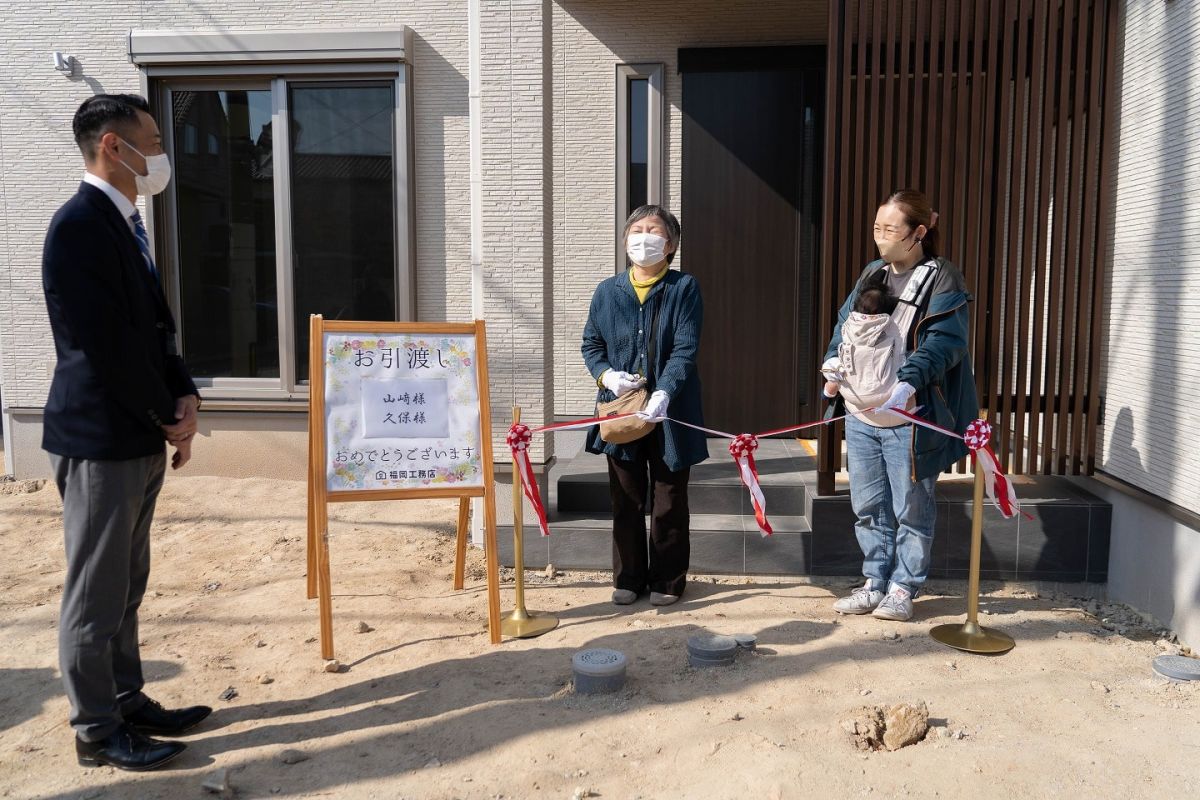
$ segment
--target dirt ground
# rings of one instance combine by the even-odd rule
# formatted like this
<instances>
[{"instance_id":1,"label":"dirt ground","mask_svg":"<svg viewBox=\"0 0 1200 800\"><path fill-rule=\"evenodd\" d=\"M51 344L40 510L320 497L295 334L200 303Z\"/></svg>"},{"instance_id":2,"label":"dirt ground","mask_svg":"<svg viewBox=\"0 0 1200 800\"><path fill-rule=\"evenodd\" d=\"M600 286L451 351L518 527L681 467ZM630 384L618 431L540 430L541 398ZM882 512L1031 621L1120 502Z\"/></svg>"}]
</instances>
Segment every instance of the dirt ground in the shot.
<instances>
[{"instance_id":1,"label":"dirt ground","mask_svg":"<svg viewBox=\"0 0 1200 800\"><path fill-rule=\"evenodd\" d=\"M1200 782L1200 687L1158 679L1149 662L1171 645L1121 609L1062 598L1013 587L986 587L983 621L1015 636L1017 649L1000 657L973 656L944 648L927 636L931 624L960 621L965 607L960 584L921 598L912 624L836 616L829 604L851 581L817 584L801 579L699 578L675 608L612 607L607 574L568 573L551 580L529 574L528 605L560 616L560 627L539 639L488 644L481 554L471 552L466 591L451 591L455 502L372 503L334 507L331 538L336 649L346 671L328 674L319 656L316 602L304 599L304 484L171 476L163 493L153 537L154 567L140 622L149 693L168 706L207 702L216 712L190 737L188 751L164 771L136 774L77 766L56 664L56 623L62 573L60 502L52 486L20 494L21 484L0 485L0 538L7 552L0 573L0 796L52 798L202 798L204 780L223 768L236 797L523 798L1081 797L1128 798L1194 795ZM923 742L895 751L863 752L852 747L840 721L862 704L925 701L933 726ZM613 696L576 696L571 689L571 655L589 645L618 649L629 658L627 687ZM757 634L760 650L725 668L694 670L686 665L686 639L697 631ZM512 607L511 582L501 594L504 609Z\"/></svg>"}]
</instances>

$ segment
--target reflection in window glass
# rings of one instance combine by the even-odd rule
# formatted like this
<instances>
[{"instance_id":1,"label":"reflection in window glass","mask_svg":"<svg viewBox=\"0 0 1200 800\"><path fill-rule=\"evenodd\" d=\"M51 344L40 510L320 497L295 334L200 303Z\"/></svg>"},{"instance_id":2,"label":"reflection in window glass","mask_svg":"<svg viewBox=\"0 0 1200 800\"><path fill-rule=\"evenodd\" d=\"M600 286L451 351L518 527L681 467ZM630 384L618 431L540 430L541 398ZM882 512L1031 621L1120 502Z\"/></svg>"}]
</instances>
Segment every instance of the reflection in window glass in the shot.
<instances>
[{"instance_id":1,"label":"reflection in window glass","mask_svg":"<svg viewBox=\"0 0 1200 800\"><path fill-rule=\"evenodd\" d=\"M627 165L628 185L628 212L646 204L648 195L648 168L647 159L649 135L648 122L648 97L649 81L645 79L633 79L629 81L628 101L629 105L627 117L629 121L628 125L629 161Z\"/></svg>"},{"instance_id":2,"label":"reflection in window glass","mask_svg":"<svg viewBox=\"0 0 1200 800\"><path fill-rule=\"evenodd\" d=\"M292 119L290 131L292 219L297 381L308 379L308 335L310 314L319 313L330 319L393 321L396 317L394 144L395 98L392 82L291 86L289 104Z\"/></svg>"},{"instance_id":3,"label":"reflection in window glass","mask_svg":"<svg viewBox=\"0 0 1200 800\"><path fill-rule=\"evenodd\" d=\"M171 91L171 106L175 147L173 162L184 356L194 377L279 377L279 357L273 186L271 168L270 91L256 90Z\"/></svg>"}]
</instances>

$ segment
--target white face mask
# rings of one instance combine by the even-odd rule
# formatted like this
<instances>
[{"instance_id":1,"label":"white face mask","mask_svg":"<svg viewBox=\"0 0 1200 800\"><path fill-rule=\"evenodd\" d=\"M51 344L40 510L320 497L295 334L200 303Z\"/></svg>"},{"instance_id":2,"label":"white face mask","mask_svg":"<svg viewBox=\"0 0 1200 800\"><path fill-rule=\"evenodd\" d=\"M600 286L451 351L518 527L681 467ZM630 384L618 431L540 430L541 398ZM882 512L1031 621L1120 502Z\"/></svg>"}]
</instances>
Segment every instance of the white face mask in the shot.
<instances>
[{"instance_id":1,"label":"white face mask","mask_svg":"<svg viewBox=\"0 0 1200 800\"><path fill-rule=\"evenodd\" d=\"M667 239L652 233L631 233L627 240L627 255L633 263L640 267L644 267L660 263L665 259L665 248L668 243Z\"/></svg>"},{"instance_id":2,"label":"white face mask","mask_svg":"<svg viewBox=\"0 0 1200 800\"><path fill-rule=\"evenodd\" d=\"M171 176L171 167L167 154L146 156L122 138L121 141L132 150L142 156L146 163L147 174L143 175L139 173L121 159L121 163L134 174L138 193L143 196L150 196L155 195L163 191L169 183Z\"/></svg>"}]
</instances>

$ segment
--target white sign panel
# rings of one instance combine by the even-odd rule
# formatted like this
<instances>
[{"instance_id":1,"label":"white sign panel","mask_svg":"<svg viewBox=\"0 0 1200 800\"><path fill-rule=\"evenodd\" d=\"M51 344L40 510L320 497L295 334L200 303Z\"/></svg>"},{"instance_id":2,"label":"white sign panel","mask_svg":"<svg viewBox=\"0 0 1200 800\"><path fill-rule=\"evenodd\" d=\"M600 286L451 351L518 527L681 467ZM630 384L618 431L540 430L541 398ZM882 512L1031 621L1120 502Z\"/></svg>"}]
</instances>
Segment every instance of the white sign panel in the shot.
<instances>
[{"instance_id":1,"label":"white sign panel","mask_svg":"<svg viewBox=\"0 0 1200 800\"><path fill-rule=\"evenodd\" d=\"M475 340L473 335L377 334L365 333L325 333L325 397L327 452L327 486L329 491L477 486L483 485Z\"/></svg>"},{"instance_id":2,"label":"white sign panel","mask_svg":"<svg viewBox=\"0 0 1200 800\"><path fill-rule=\"evenodd\" d=\"M365 379L362 384L362 405L364 437L370 439L409 439L430 438L443 439L449 436L449 405L446 379L414 380L410 379L384 380Z\"/></svg>"}]
</instances>

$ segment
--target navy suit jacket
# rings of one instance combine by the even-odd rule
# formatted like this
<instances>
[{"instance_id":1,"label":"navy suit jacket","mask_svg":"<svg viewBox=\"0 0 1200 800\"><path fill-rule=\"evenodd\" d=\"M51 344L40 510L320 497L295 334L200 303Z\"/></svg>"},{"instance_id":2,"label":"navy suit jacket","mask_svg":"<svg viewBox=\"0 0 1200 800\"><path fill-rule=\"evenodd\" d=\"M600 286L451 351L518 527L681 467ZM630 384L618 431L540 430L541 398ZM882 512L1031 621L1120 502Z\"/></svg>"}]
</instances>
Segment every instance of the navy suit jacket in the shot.
<instances>
[{"instance_id":1,"label":"navy suit jacket","mask_svg":"<svg viewBox=\"0 0 1200 800\"><path fill-rule=\"evenodd\" d=\"M174 423L176 398L198 393L181 358L175 354L175 323L159 284L149 272L134 235L111 199L98 188L82 182L77 194L60 208L50 223L43 252L43 287L58 360L44 413L43 448L51 453L74 458L120 460L162 453L165 440L161 425Z\"/></svg>"}]
</instances>

